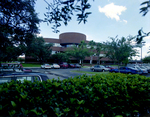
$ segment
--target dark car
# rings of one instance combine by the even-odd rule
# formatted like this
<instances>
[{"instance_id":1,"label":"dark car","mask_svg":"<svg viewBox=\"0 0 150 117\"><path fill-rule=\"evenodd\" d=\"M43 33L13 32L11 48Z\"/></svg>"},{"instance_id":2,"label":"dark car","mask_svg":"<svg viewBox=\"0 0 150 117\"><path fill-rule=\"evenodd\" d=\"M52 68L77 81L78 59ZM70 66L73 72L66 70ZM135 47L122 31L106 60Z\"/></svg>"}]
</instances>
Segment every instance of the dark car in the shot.
<instances>
[{"instance_id":1,"label":"dark car","mask_svg":"<svg viewBox=\"0 0 150 117\"><path fill-rule=\"evenodd\" d=\"M68 67L71 68L75 68L75 65L73 64L68 64Z\"/></svg>"},{"instance_id":2,"label":"dark car","mask_svg":"<svg viewBox=\"0 0 150 117\"><path fill-rule=\"evenodd\" d=\"M113 69L109 70L109 72L118 73L118 72L122 73L131 74L142 74L142 72L141 72L137 69L135 69L131 67L122 67L118 69Z\"/></svg>"},{"instance_id":3,"label":"dark car","mask_svg":"<svg viewBox=\"0 0 150 117\"><path fill-rule=\"evenodd\" d=\"M74 64L75 68L81 68L81 65L77 64Z\"/></svg>"},{"instance_id":4,"label":"dark car","mask_svg":"<svg viewBox=\"0 0 150 117\"><path fill-rule=\"evenodd\" d=\"M64 62L60 64L60 68L68 68L68 63Z\"/></svg>"},{"instance_id":5,"label":"dark car","mask_svg":"<svg viewBox=\"0 0 150 117\"><path fill-rule=\"evenodd\" d=\"M25 72L16 72L12 73L1 73L0 76L0 84L3 83L7 82L11 82L12 80L16 81L20 81L19 80L23 83L25 79L26 80L33 82L36 80L40 81L42 81L40 82L45 81L49 79L47 76L47 75L41 73L37 73L33 72L35 73L31 72L30 73L28 72L29 73Z\"/></svg>"}]
</instances>

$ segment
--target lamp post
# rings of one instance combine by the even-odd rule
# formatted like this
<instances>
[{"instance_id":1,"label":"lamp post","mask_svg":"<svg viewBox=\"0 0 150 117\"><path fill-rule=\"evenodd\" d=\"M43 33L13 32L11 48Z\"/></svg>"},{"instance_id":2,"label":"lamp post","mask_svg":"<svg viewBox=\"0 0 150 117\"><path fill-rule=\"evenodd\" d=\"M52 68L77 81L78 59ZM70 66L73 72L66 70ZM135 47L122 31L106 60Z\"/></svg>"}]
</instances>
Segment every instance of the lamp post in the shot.
<instances>
[{"instance_id":1,"label":"lamp post","mask_svg":"<svg viewBox=\"0 0 150 117\"><path fill-rule=\"evenodd\" d=\"M142 48L145 44L147 42L142 41L144 42L141 42L141 63L142 61Z\"/></svg>"}]
</instances>

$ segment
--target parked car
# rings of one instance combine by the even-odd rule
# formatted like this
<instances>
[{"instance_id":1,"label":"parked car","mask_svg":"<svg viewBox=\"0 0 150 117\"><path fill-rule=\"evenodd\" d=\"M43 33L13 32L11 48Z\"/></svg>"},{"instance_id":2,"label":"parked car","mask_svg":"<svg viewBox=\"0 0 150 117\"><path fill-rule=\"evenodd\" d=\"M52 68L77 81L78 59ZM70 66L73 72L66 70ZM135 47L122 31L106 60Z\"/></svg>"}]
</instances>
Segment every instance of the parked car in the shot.
<instances>
[{"instance_id":1,"label":"parked car","mask_svg":"<svg viewBox=\"0 0 150 117\"><path fill-rule=\"evenodd\" d=\"M7 63L0 65L3 67L0 67L0 72L2 73L6 72L4 73L9 72L23 72L21 71L26 72L32 72L32 70L31 69L23 68L22 64L16 63Z\"/></svg>"},{"instance_id":2,"label":"parked car","mask_svg":"<svg viewBox=\"0 0 150 117\"><path fill-rule=\"evenodd\" d=\"M26 72L32 72L32 70L31 69L23 68L22 67L21 71Z\"/></svg>"},{"instance_id":3,"label":"parked car","mask_svg":"<svg viewBox=\"0 0 150 117\"><path fill-rule=\"evenodd\" d=\"M60 68L68 68L68 63L64 62L63 61L60 65Z\"/></svg>"},{"instance_id":4,"label":"parked car","mask_svg":"<svg viewBox=\"0 0 150 117\"><path fill-rule=\"evenodd\" d=\"M105 67L102 65L96 65L90 68L92 71L100 71L104 72L105 71L109 71L110 69Z\"/></svg>"},{"instance_id":5,"label":"parked car","mask_svg":"<svg viewBox=\"0 0 150 117\"><path fill-rule=\"evenodd\" d=\"M58 64L54 63L52 64L52 68L59 69L60 67Z\"/></svg>"},{"instance_id":6,"label":"parked car","mask_svg":"<svg viewBox=\"0 0 150 117\"><path fill-rule=\"evenodd\" d=\"M36 80L40 81L42 81L40 82L45 81L49 79L47 76L47 75L41 73L37 73L33 72L35 73L31 72L30 73L28 72L29 73L25 72L16 72L12 73L4 73L0 74L0 84L3 83L7 82L11 82L12 80L16 81L20 81L19 80L23 83L25 79L26 80L33 82Z\"/></svg>"},{"instance_id":7,"label":"parked car","mask_svg":"<svg viewBox=\"0 0 150 117\"><path fill-rule=\"evenodd\" d=\"M139 66L135 66L132 68L135 68L141 71L143 75L144 74L148 74L148 73L147 69Z\"/></svg>"},{"instance_id":8,"label":"parked car","mask_svg":"<svg viewBox=\"0 0 150 117\"><path fill-rule=\"evenodd\" d=\"M68 67L71 68L75 68L75 65L73 64L68 64Z\"/></svg>"},{"instance_id":9,"label":"parked car","mask_svg":"<svg viewBox=\"0 0 150 117\"><path fill-rule=\"evenodd\" d=\"M109 65L105 65L105 67L111 69L115 69L115 68Z\"/></svg>"},{"instance_id":10,"label":"parked car","mask_svg":"<svg viewBox=\"0 0 150 117\"><path fill-rule=\"evenodd\" d=\"M131 74L141 74L143 73L139 70L135 68L131 67L122 67L118 69L113 69L109 70L109 72L118 73L118 72L122 73Z\"/></svg>"},{"instance_id":11,"label":"parked car","mask_svg":"<svg viewBox=\"0 0 150 117\"><path fill-rule=\"evenodd\" d=\"M150 67L148 66L142 66L145 67L147 70L149 74L150 72Z\"/></svg>"},{"instance_id":12,"label":"parked car","mask_svg":"<svg viewBox=\"0 0 150 117\"><path fill-rule=\"evenodd\" d=\"M75 68L81 68L81 65L77 64L74 64Z\"/></svg>"},{"instance_id":13,"label":"parked car","mask_svg":"<svg viewBox=\"0 0 150 117\"><path fill-rule=\"evenodd\" d=\"M44 69L51 69L52 67L52 65L48 64L45 64L41 65L41 68Z\"/></svg>"}]
</instances>

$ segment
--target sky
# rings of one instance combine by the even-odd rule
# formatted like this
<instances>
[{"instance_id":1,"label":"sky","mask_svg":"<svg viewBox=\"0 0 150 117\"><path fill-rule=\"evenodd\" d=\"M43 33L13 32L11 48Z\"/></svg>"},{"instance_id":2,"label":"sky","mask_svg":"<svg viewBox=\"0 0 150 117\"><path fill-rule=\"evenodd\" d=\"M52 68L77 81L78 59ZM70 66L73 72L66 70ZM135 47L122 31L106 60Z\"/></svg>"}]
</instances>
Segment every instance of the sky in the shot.
<instances>
[{"instance_id":1,"label":"sky","mask_svg":"<svg viewBox=\"0 0 150 117\"><path fill-rule=\"evenodd\" d=\"M40 36L44 37L45 38L54 38L59 39L59 35L62 33L69 32L77 32L85 34L88 41L92 40L96 42L102 42L111 41L110 37L114 37L115 38L118 34L118 38L131 36L135 36L138 34L138 30L142 28L144 32L150 32L150 12L145 16L144 17L139 13L140 11L140 4L147 0L93 0L89 0L91 4L91 8L87 11L93 12L89 16L87 20L86 24L82 23L78 24L76 16L73 16L71 21L70 21L66 27L63 23L60 28L58 28L60 32L58 33L54 33L52 29L51 30L52 24L47 26L47 23L40 23L39 30L40 28ZM37 0L36 2L35 9L38 14L39 19L43 19L45 18L44 13L48 12L47 11L46 9L47 5L44 1L45 0ZM143 58L150 55L150 54L146 54L150 48L150 36L149 36L145 38L144 37L145 44L142 48L142 59ZM139 57L135 57L134 59L140 60L141 56ZM141 49L137 49L139 50L139 55L141 55ZM49 2L53 0L47 0Z\"/></svg>"}]
</instances>

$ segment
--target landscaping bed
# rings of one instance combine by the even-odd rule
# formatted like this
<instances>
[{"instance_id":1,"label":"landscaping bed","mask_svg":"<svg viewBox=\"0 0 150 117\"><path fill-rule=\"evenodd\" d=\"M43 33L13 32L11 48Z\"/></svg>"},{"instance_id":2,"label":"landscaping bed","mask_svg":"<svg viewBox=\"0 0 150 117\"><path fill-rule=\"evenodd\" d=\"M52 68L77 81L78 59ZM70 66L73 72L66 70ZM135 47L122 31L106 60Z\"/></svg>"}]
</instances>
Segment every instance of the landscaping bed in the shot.
<instances>
[{"instance_id":1,"label":"landscaping bed","mask_svg":"<svg viewBox=\"0 0 150 117\"><path fill-rule=\"evenodd\" d=\"M36 82L32 83L28 81L23 82L25 83L11 81L13 82L2 84L0 86L0 116L19 116L17 117L24 116L39 116L68 117L73 117L78 116L82 117L84 116L88 117L92 116L95 117L99 116L108 117L114 117L118 115L121 117L132 117L137 113L141 115L146 113L150 108L150 77L148 77L137 75L129 75L118 73L115 74L112 73L108 74L102 74L90 76L84 75L73 78L66 79L61 81L59 80L50 80L43 82Z\"/></svg>"}]
</instances>

